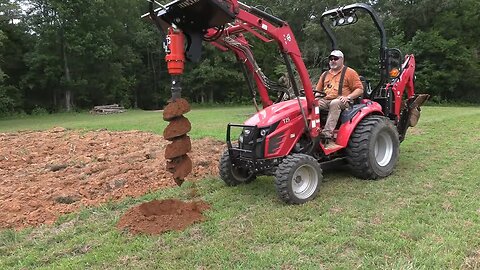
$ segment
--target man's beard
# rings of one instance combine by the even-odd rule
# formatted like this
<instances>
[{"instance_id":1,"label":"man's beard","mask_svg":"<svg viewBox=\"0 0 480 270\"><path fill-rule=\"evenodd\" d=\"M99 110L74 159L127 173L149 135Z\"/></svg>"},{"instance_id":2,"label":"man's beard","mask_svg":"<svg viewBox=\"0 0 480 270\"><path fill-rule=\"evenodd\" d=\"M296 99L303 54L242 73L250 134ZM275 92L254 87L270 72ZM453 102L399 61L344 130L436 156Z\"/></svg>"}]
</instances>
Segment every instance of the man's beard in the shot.
<instances>
[{"instance_id":1,"label":"man's beard","mask_svg":"<svg viewBox=\"0 0 480 270\"><path fill-rule=\"evenodd\" d=\"M341 67L340 63L332 63L334 64L330 64L330 68L334 70L337 70Z\"/></svg>"}]
</instances>

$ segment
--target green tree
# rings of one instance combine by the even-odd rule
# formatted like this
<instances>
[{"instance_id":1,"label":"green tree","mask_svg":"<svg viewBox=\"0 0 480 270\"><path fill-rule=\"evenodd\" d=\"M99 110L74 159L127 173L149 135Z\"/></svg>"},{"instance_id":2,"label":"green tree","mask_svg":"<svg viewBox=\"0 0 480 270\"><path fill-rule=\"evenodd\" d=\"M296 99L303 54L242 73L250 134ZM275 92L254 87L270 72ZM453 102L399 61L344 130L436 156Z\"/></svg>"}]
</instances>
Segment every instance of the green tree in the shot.
<instances>
[{"instance_id":1,"label":"green tree","mask_svg":"<svg viewBox=\"0 0 480 270\"><path fill-rule=\"evenodd\" d=\"M0 112L29 111L38 106L51 110L79 108L88 108L94 105L109 103L119 103L125 106L153 109L162 107L170 96L170 77L166 69L161 36L150 21L140 19L140 15L148 11L148 4L140 1L118 0L81 1L77 0L0 0ZM464 100L480 102L478 91L480 69L478 37L480 33L479 19L480 2L476 0L424 0L393 0L367 1L373 5L386 25L389 47L398 47L405 53L414 53L417 61L416 91L435 95L435 100ZM288 22L294 33L313 83L317 81L331 46L319 24L319 18L325 10L353 3L347 0L306 1L281 0L245 0L246 4L254 6ZM235 57L230 53L222 53L209 46L205 46L202 61L198 64L188 63L183 80L184 95L195 102L243 102L250 99L247 86ZM336 30L339 46L346 54L346 63L371 80L378 77L379 38L378 33L367 16L361 14L359 22L351 27L343 27ZM275 42L266 43L255 38L248 38L258 64L270 79L275 80L286 70ZM19 3L27 4L28 9L22 12Z\"/></svg>"},{"instance_id":2,"label":"green tree","mask_svg":"<svg viewBox=\"0 0 480 270\"><path fill-rule=\"evenodd\" d=\"M23 105L23 96L18 82L25 71L25 67L22 56L26 49L27 41L26 28L21 22L22 16L20 7L18 2L14 2L6 0L0 0L0 113L9 113L21 110Z\"/></svg>"},{"instance_id":3,"label":"green tree","mask_svg":"<svg viewBox=\"0 0 480 270\"><path fill-rule=\"evenodd\" d=\"M74 0L63 1L55 0L33 0L32 5L32 12L31 25L37 39L36 45L32 51L27 57L30 69L24 80L24 85L34 85L34 91L41 93L49 93L55 106L60 105L56 100L61 99L65 109L70 110L74 104L80 107L86 107L97 104L116 102L128 107L138 105L139 87L146 84L143 80L147 79L143 74L147 72L147 65L144 56L152 45L153 33L148 23L140 20L140 16L146 6L127 0L84 1Z\"/></svg>"}]
</instances>

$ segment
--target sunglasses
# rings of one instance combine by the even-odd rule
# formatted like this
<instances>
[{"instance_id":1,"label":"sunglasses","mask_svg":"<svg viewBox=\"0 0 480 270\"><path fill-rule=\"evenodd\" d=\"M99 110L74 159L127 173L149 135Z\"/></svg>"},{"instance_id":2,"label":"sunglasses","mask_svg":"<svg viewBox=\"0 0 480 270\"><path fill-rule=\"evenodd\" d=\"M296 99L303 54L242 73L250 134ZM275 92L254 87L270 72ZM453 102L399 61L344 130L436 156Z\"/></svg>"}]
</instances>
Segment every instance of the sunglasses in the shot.
<instances>
[{"instance_id":1,"label":"sunglasses","mask_svg":"<svg viewBox=\"0 0 480 270\"><path fill-rule=\"evenodd\" d=\"M336 61L340 59L339 57L333 56L331 57L329 57L329 61Z\"/></svg>"}]
</instances>

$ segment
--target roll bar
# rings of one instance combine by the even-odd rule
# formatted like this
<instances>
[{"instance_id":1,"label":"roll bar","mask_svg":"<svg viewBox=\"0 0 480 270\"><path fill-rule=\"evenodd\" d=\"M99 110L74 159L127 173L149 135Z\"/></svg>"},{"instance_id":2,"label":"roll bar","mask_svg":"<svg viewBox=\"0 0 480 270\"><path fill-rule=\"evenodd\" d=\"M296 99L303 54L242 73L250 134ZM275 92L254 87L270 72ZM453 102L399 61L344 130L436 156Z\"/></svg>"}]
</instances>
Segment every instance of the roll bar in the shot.
<instances>
[{"instance_id":1,"label":"roll bar","mask_svg":"<svg viewBox=\"0 0 480 270\"><path fill-rule=\"evenodd\" d=\"M332 20L335 20L339 18L344 18L348 16L356 16L355 13L358 10L362 10L367 12L370 16L375 25L379 32L380 36L380 46L379 50L380 62L380 81L377 86L373 89L372 95L383 85L384 85L388 77L388 70L387 65L388 61L386 32L382 23L376 12L369 5L362 3L357 3L345 6L325 11L322 15L320 19L320 23L327 36L331 43L332 50L338 49L337 40L329 24L324 22L327 17Z\"/></svg>"}]
</instances>

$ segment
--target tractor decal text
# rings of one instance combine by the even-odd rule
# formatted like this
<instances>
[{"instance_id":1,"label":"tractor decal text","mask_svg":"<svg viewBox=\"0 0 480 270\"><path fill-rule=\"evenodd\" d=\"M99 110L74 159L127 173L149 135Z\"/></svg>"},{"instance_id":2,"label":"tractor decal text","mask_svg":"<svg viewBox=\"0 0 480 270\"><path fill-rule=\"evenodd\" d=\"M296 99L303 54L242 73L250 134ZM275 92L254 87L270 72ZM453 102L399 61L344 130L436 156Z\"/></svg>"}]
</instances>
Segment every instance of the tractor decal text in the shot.
<instances>
[{"instance_id":1,"label":"tractor decal text","mask_svg":"<svg viewBox=\"0 0 480 270\"><path fill-rule=\"evenodd\" d=\"M188 0L184 2L179 4L178 6L181 8L185 8L194 4L200 1L198 0Z\"/></svg>"}]
</instances>

